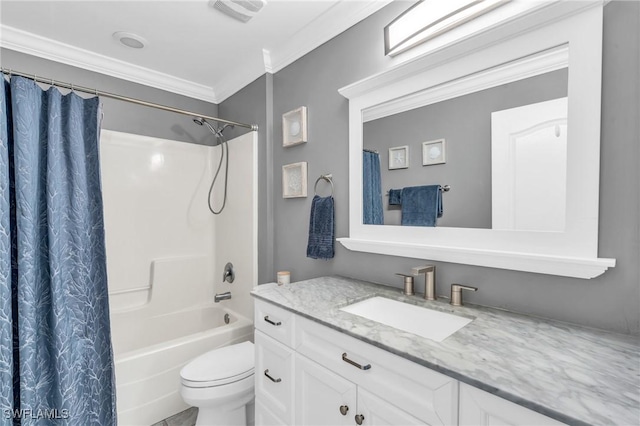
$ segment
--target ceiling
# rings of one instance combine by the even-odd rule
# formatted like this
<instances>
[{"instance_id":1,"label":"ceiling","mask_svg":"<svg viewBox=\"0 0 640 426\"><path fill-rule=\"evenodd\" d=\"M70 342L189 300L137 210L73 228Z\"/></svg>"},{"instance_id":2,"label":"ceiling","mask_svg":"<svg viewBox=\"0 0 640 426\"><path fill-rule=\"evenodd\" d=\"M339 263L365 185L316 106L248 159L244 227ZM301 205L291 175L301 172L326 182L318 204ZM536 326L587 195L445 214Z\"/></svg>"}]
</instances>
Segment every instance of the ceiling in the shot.
<instances>
[{"instance_id":1,"label":"ceiling","mask_svg":"<svg viewBox=\"0 0 640 426\"><path fill-rule=\"evenodd\" d=\"M140 0L132 1L24 1L0 0L0 46L55 61L64 63L214 103L219 103L266 72L276 72L386 5L392 0L268 0L266 5L250 22L242 23L209 6L207 0L157 1ZM111 35L119 30L137 34L148 42L142 50L125 47Z\"/></svg>"}]
</instances>

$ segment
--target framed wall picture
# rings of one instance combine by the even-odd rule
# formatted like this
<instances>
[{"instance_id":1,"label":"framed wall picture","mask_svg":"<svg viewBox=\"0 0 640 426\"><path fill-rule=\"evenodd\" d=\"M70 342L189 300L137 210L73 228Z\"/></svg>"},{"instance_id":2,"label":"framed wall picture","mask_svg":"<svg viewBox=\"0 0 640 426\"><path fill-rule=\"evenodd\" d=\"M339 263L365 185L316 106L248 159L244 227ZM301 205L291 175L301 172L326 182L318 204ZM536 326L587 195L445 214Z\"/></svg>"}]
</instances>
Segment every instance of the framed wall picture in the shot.
<instances>
[{"instance_id":1,"label":"framed wall picture","mask_svg":"<svg viewBox=\"0 0 640 426\"><path fill-rule=\"evenodd\" d=\"M283 143L283 147L289 147L308 142L307 141L307 108L303 106L283 114L282 119Z\"/></svg>"},{"instance_id":2,"label":"framed wall picture","mask_svg":"<svg viewBox=\"0 0 640 426\"><path fill-rule=\"evenodd\" d=\"M307 162L300 162L282 166L283 192L283 198L292 198L307 197Z\"/></svg>"},{"instance_id":3,"label":"framed wall picture","mask_svg":"<svg viewBox=\"0 0 640 426\"><path fill-rule=\"evenodd\" d=\"M389 148L389 163L388 170L399 169L405 169L409 167L409 146L399 146L397 147Z\"/></svg>"},{"instance_id":4,"label":"framed wall picture","mask_svg":"<svg viewBox=\"0 0 640 426\"><path fill-rule=\"evenodd\" d=\"M423 166L431 165L442 164L446 163L445 139L439 139L437 140L427 141L422 143L422 160Z\"/></svg>"}]
</instances>

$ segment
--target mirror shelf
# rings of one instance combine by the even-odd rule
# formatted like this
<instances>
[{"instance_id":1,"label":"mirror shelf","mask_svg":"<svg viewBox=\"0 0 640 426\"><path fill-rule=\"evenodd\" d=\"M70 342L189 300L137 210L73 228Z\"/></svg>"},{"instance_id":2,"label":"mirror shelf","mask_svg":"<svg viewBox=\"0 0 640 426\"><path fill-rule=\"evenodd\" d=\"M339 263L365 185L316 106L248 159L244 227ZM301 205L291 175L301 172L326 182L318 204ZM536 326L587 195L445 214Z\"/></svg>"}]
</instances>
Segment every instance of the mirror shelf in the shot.
<instances>
[{"instance_id":1,"label":"mirror shelf","mask_svg":"<svg viewBox=\"0 0 640 426\"><path fill-rule=\"evenodd\" d=\"M547 7L518 18L516 27L509 20L482 34L483 45L479 47L477 38L469 38L454 44L451 50L443 49L411 60L341 89L340 93L349 99L350 210L349 237L337 239L349 250L581 278L594 278L615 265L615 259L597 258L600 127L600 105L602 26L602 2L574 2L573 9L567 9L567 2L550 2ZM567 164L566 226L563 232L515 231L488 229L367 225L362 223L362 170L363 124L368 121L512 81L568 67L568 122L581 124L572 126L568 133Z\"/></svg>"}]
</instances>

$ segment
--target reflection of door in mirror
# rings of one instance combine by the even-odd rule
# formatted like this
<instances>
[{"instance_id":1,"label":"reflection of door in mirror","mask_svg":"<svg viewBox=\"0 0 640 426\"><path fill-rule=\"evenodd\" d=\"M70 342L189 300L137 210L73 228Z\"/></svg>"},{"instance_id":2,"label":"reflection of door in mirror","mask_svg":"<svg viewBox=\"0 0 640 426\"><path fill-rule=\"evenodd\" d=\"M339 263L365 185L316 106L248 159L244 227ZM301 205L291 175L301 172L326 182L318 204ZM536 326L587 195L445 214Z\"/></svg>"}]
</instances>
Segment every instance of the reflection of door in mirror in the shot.
<instances>
[{"instance_id":1,"label":"reflection of door in mirror","mask_svg":"<svg viewBox=\"0 0 640 426\"><path fill-rule=\"evenodd\" d=\"M563 232L565 228L566 200L567 144L567 97L491 113L492 115L492 229Z\"/></svg>"}]
</instances>

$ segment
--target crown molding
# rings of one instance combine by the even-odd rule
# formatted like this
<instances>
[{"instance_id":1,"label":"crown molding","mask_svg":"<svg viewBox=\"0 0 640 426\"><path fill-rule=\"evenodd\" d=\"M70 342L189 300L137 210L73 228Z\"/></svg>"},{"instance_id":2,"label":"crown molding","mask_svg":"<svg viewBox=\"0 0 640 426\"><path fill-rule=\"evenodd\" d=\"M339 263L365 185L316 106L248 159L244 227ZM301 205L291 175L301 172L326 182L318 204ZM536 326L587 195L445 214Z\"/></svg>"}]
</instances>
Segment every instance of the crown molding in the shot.
<instances>
[{"instance_id":1,"label":"crown molding","mask_svg":"<svg viewBox=\"0 0 640 426\"><path fill-rule=\"evenodd\" d=\"M277 49L270 52L270 70L264 71L274 73L284 68L321 45L389 4L393 0L382 0L366 2L354 2L343 0L332 7L289 39L287 43ZM358 3L358 7L354 7L354 3Z\"/></svg>"},{"instance_id":2,"label":"crown molding","mask_svg":"<svg viewBox=\"0 0 640 426\"><path fill-rule=\"evenodd\" d=\"M214 103L219 103L214 88L133 64L53 40L11 27L0 24L0 47L99 73L197 99Z\"/></svg>"}]
</instances>

